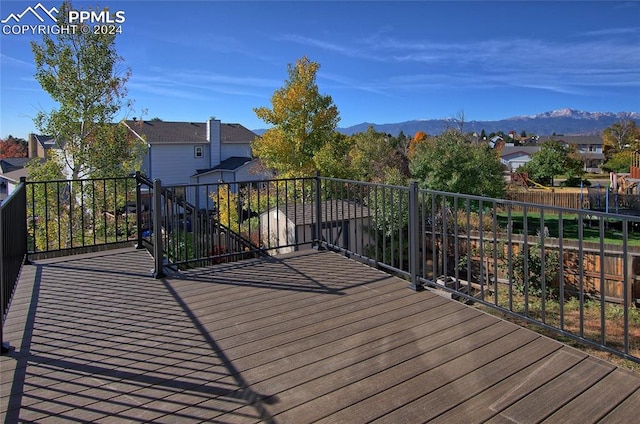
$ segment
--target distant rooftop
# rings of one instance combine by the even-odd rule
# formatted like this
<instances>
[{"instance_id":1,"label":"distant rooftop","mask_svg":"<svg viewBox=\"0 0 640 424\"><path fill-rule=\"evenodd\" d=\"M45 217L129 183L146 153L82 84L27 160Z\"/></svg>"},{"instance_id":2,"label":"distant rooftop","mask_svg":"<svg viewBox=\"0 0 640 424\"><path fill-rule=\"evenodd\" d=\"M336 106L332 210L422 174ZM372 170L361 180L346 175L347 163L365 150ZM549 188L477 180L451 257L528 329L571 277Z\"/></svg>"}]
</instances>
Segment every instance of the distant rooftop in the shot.
<instances>
[{"instance_id":1,"label":"distant rooftop","mask_svg":"<svg viewBox=\"0 0 640 424\"><path fill-rule=\"evenodd\" d=\"M208 143L207 136L207 122L181 122L147 121L130 120L126 122L129 127L138 134L142 136L146 136L147 143L152 144L174 143L195 144L204 144ZM254 140L257 135L242 125L237 123L221 123L221 142L230 144L235 143L249 143Z\"/></svg>"}]
</instances>

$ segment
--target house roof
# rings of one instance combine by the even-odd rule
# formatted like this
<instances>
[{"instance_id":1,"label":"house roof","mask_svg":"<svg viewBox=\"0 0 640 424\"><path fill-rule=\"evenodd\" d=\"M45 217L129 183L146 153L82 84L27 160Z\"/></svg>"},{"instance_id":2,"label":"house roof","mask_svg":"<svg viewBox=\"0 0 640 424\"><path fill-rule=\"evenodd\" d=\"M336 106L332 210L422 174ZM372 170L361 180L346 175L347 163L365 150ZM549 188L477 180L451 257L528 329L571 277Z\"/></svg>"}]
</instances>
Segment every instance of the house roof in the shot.
<instances>
[{"instance_id":1,"label":"house roof","mask_svg":"<svg viewBox=\"0 0 640 424\"><path fill-rule=\"evenodd\" d=\"M500 157L503 158L513 156L517 154L520 155L525 155L530 156L534 153L541 149L540 147L534 146L504 146L500 153Z\"/></svg>"},{"instance_id":2,"label":"house roof","mask_svg":"<svg viewBox=\"0 0 640 424\"><path fill-rule=\"evenodd\" d=\"M537 142L542 143L549 140L554 140L570 144L577 145L590 145L603 146L603 141L601 135L570 135L568 136L540 136Z\"/></svg>"},{"instance_id":3,"label":"house roof","mask_svg":"<svg viewBox=\"0 0 640 424\"><path fill-rule=\"evenodd\" d=\"M38 160L44 163L45 159L43 158L6 158L1 160L0 161L0 174L5 180L9 180L15 182L19 182L21 177L28 177L28 171L25 167L26 163L32 160Z\"/></svg>"},{"instance_id":4,"label":"house roof","mask_svg":"<svg viewBox=\"0 0 640 424\"><path fill-rule=\"evenodd\" d=\"M20 169L24 168L25 164L32 158L5 158L0 160L0 174L4 174Z\"/></svg>"},{"instance_id":5,"label":"house roof","mask_svg":"<svg viewBox=\"0 0 640 424\"><path fill-rule=\"evenodd\" d=\"M56 141L53 137L45 135L32 134L33 138L45 149L54 148L56 147Z\"/></svg>"},{"instance_id":6,"label":"house roof","mask_svg":"<svg viewBox=\"0 0 640 424\"><path fill-rule=\"evenodd\" d=\"M213 168L205 169L198 169L195 175L200 175L215 171L234 171L248 163L253 161L253 159L249 157L235 157L235 156L224 160L219 164Z\"/></svg>"},{"instance_id":7,"label":"house roof","mask_svg":"<svg viewBox=\"0 0 640 424\"><path fill-rule=\"evenodd\" d=\"M128 127L140 136L146 136L146 142L150 144L204 144L208 143L207 136L207 122L176 122L154 121L134 121L130 120L126 122ZM249 143L254 140L257 135L240 124L234 123L220 123L221 141L224 144L241 143Z\"/></svg>"},{"instance_id":8,"label":"house roof","mask_svg":"<svg viewBox=\"0 0 640 424\"><path fill-rule=\"evenodd\" d=\"M365 218L371 215L367 207L352 201L340 200L336 200L329 200L321 202L321 210L322 222L337 222L359 218ZM316 221L316 209L315 204L303 203L305 204L292 204L282 205L278 207L295 225L307 225Z\"/></svg>"},{"instance_id":9,"label":"house roof","mask_svg":"<svg viewBox=\"0 0 640 424\"><path fill-rule=\"evenodd\" d=\"M8 180L15 182L19 182L21 177L28 177L28 170L25 168L18 168L14 170L4 173L1 175L3 179Z\"/></svg>"},{"instance_id":10,"label":"house roof","mask_svg":"<svg viewBox=\"0 0 640 424\"><path fill-rule=\"evenodd\" d=\"M221 143L238 143L243 144L252 142L257 136L257 134L240 124L236 123L221 123Z\"/></svg>"}]
</instances>

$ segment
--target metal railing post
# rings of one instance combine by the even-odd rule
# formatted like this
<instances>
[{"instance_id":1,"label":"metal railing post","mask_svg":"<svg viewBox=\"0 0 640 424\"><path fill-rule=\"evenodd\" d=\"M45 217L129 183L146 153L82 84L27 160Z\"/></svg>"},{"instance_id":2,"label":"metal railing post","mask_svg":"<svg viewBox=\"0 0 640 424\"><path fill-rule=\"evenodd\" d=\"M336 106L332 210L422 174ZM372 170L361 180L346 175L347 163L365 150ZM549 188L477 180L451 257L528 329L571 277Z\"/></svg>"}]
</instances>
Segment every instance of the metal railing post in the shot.
<instances>
[{"instance_id":1,"label":"metal railing post","mask_svg":"<svg viewBox=\"0 0 640 424\"><path fill-rule=\"evenodd\" d=\"M419 253L419 243L418 239L419 227L419 216L418 193L418 185L417 181L411 181L409 188L409 212L408 216L409 250L409 268L411 281L409 287L411 289L417 291L421 290L422 286L418 285Z\"/></svg>"},{"instance_id":2,"label":"metal railing post","mask_svg":"<svg viewBox=\"0 0 640 424\"><path fill-rule=\"evenodd\" d=\"M3 210L0 206L0 354L8 353L10 348L9 343L5 343L3 330L5 314L5 310L8 303L8 297L10 296L7 278L6 277L5 262L4 239L4 221Z\"/></svg>"},{"instance_id":3,"label":"metal railing post","mask_svg":"<svg viewBox=\"0 0 640 424\"><path fill-rule=\"evenodd\" d=\"M316 248L318 250L323 250L322 241L322 212L321 189L321 178L319 170L315 177L316 184L315 191L316 213L315 217L316 217Z\"/></svg>"},{"instance_id":4,"label":"metal railing post","mask_svg":"<svg viewBox=\"0 0 640 424\"><path fill-rule=\"evenodd\" d=\"M136 249L143 249L144 247L142 233L143 220L142 215L142 202L141 189L142 183L140 179L140 172L136 171L135 175L136 183L136 218L137 238Z\"/></svg>"},{"instance_id":5,"label":"metal railing post","mask_svg":"<svg viewBox=\"0 0 640 424\"><path fill-rule=\"evenodd\" d=\"M5 342L3 328L9 304L14 292L20 273L21 268L25 263L27 256L27 228L26 181L23 176L20 183L9 197L8 196L0 206L0 354L8 353L10 349L9 343Z\"/></svg>"},{"instance_id":6,"label":"metal railing post","mask_svg":"<svg viewBox=\"0 0 640 424\"><path fill-rule=\"evenodd\" d=\"M162 240L162 207L161 196L162 196L161 189L162 187L160 179L155 179L153 182L153 238L152 236L153 244L154 268L153 276L157 279L166 277L164 270L164 262Z\"/></svg>"},{"instance_id":7,"label":"metal railing post","mask_svg":"<svg viewBox=\"0 0 640 424\"><path fill-rule=\"evenodd\" d=\"M20 177L20 185L24 187L20 192L21 203L24 205L24 229L23 233L24 247L24 260L23 264L31 264L29 257L29 247L28 249L29 241L29 235L27 223L27 216L28 212L27 201L27 180L25 176ZM35 233L33 243L35 244Z\"/></svg>"}]
</instances>

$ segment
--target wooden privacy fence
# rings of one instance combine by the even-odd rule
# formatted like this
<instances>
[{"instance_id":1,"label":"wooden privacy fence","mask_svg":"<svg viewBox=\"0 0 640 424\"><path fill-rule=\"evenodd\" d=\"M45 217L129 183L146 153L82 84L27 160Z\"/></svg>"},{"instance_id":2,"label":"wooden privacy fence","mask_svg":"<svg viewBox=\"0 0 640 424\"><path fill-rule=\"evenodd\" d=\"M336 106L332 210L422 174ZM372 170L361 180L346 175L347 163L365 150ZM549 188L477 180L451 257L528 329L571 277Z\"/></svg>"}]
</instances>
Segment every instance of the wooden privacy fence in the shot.
<instances>
[{"instance_id":1,"label":"wooden privacy fence","mask_svg":"<svg viewBox=\"0 0 640 424\"><path fill-rule=\"evenodd\" d=\"M537 205L576 209L591 209L604 211L608 206L610 212L617 213L619 209L628 210L640 211L640 195L636 194L622 194L608 191L603 187L598 190L593 189L590 191L585 190L583 193L563 193L543 191L515 192L507 192L506 199L527 203L532 203ZM513 205L512 210L521 210L521 206Z\"/></svg>"},{"instance_id":2,"label":"wooden privacy fence","mask_svg":"<svg viewBox=\"0 0 640 424\"><path fill-rule=\"evenodd\" d=\"M640 248L630 247L626 255L618 245L605 245L605 250L601 253L599 243L582 242L582 261L580 261L580 247L576 241L564 240L562 250L562 273L566 295L576 296L581 292L589 297L600 298L603 288L605 300L609 302L624 303L626 289L629 302L634 305L640 302ZM482 275L475 274L478 280L483 279L488 282L486 277L497 278L498 282L509 282L506 262L511 251L511 259L523 249L524 237L520 235L512 235L510 241L500 240L496 243L498 260L494 260L493 249L493 239L484 237L482 266L480 266L480 238L476 235L459 235L459 257L467 256L467 240L471 249L468 265L481 270ZM455 236L449 234L446 248L449 264L455 263L454 256ZM548 237L545 241L545 251L550 252L559 252L558 239ZM529 248L539 242L538 237L528 236ZM558 287L557 279L549 284ZM627 271L627 283L625 287L625 266ZM448 269L449 274L454 275L454 270Z\"/></svg>"},{"instance_id":3,"label":"wooden privacy fence","mask_svg":"<svg viewBox=\"0 0 640 424\"><path fill-rule=\"evenodd\" d=\"M561 193L549 192L531 191L529 192L511 192L506 195L507 199L517 201L519 202L532 203L539 205L551 206L575 209L582 209L584 206L584 201L588 199L586 192L582 195L579 193ZM514 210L519 209L515 205Z\"/></svg>"}]
</instances>

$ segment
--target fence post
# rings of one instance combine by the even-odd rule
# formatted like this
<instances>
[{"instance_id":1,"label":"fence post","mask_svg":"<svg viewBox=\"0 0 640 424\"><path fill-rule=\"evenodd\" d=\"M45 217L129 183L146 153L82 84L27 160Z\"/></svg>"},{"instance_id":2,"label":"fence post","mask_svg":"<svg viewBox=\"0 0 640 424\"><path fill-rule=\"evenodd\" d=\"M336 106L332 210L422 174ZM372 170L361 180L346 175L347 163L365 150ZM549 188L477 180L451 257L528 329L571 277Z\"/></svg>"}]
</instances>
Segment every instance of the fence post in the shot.
<instances>
[{"instance_id":1,"label":"fence post","mask_svg":"<svg viewBox=\"0 0 640 424\"><path fill-rule=\"evenodd\" d=\"M315 246L317 250L324 250L324 247L322 245L322 213L321 190L321 176L318 170L315 177L316 184L315 191L316 213L316 246Z\"/></svg>"},{"instance_id":2,"label":"fence post","mask_svg":"<svg viewBox=\"0 0 640 424\"><path fill-rule=\"evenodd\" d=\"M411 181L409 188L409 212L408 216L409 256L409 269L411 281L409 287L411 290L418 291L422 290L422 286L418 285L419 253L419 240L418 236L419 230L419 215L418 192L418 186L417 181Z\"/></svg>"},{"instance_id":3,"label":"fence post","mask_svg":"<svg viewBox=\"0 0 640 424\"><path fill-rule=\"evenodd\" d=\"M160 179L155 179L153 182L153 216L152 220L153 224L153 238L154 273L153 274L154 278L158 279L166 277L163 266L164 262L162 240L162 206L161 197L162 195L161 190L162 188Z\"/></svg>"},{"instance_id":4,"label":"fence post","mask_svg":"<svg viewBox=\"0 0 640 424\"><path fill-rule=\"evenodd\" d=\"M135 175L136 181L136 218L137 238L136 249L143 249L144 247L143 243L142 230L143 221L142 216L142 203L141 188L140 171L136 171Z\"/></svg>"}]
</instances>

